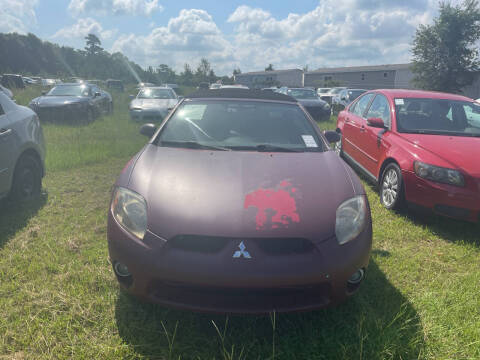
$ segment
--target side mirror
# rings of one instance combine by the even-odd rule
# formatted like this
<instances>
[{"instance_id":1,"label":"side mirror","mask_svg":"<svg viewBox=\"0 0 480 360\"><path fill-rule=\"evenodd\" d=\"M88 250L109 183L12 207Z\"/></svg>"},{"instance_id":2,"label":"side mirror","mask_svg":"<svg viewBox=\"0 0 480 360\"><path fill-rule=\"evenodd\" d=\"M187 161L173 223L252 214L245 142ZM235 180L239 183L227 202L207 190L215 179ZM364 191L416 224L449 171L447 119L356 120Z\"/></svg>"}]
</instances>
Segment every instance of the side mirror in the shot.
<instances>
[{"instance_id":1,"label":"side mirror","mask_svg":"<svg viewBox=\"0 0 480 360\"><path fill-rule=\"evenodd\" d=\"M347 99L344 95L343 97L342 95L341 100L345 100L346 102Z\"/></svg>"},{"instance_id":2,"label":"side mirror","mask_svg":"<svg viewBox=\"0 0 480 360\"><path fill-rule=\"evenodd\" d=\"M45 91L42 91L41 93L43 97L44 94L45 96L47 92Z\"/></svg>"},{"instance_id":3,"label":"side mirror","mask_svg":"<svg viewBox=\"0 0 480 360\"><path fill-rule=\"evenodd\" d=\"M95 92L94 97L100 97L101 95L101 93L99 92Z\"/></svg>"},{"instance_id":4,"label":"side mirror","mask_svg":"<svg viewBox=\"0 0 480 360\"><path fill-rule=\"evenodd\" d=\"M328 130L330 131L324 131L323 133L325 137L329 143L335 143L341 140L340 134L335 131Z\"/></svg>"},{"instance_id":5,"label":"side mirror","mask_svg":"<svg viewBox=\"0 0 480 360\"><path fill-rule=\"evenodd\" d=\"M152 137L155 133L157 129L156 125L155 125L151 123L147 123L147 124L142 125L140 129L140 134L144 135L148 137Z\"/></svg>"},{"instance_id":6,"label":"side mirror","mask_svg":"<svg viewBox=\"0 0 480 360\"><path fill-rule=\"evenodd\" d=\"M381 118L377 118L373 117L367 119L367 125L371 127L380 128L385 128L385 125L382 119Z\"/></svg>"}]
</instances>

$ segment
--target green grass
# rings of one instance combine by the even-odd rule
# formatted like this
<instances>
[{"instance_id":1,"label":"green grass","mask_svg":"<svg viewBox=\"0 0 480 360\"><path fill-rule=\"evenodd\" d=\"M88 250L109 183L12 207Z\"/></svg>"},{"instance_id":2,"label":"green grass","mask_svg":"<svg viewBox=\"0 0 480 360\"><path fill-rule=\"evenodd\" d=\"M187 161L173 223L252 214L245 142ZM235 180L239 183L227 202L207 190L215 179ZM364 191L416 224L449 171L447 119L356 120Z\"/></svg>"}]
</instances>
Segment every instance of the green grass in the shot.
<instances>
[{"instance_id":1,"label":"green grass","mask_svg":"<svg viewBox=\"0 0 480 360\"><path fill-rule=\"evenodd\" d=\"M142 303L120 291L108 261L106 238L106 217L111 185L129 157L139 149L146 140L138 135L138 125L129 123L126 113L127 101L116 98L115 114L82 127L44 125L48 148L47 175L44 181L45 194L35 203L17 207L5 202L0 205L0 358L24 359L180 359L480 359L480 226L431 216L421 219L408 214L385 211L373 187L365 183L372 210L374 234L372 256L366 280L357 294L342 306L307 313L260 316L232 316L210 315L170 310L156 305ZM28 90L17 95L17 101L22 102L34 94ZM336 122L319 123L320 128L334 128Z\"/></svg>"}]
</instances>

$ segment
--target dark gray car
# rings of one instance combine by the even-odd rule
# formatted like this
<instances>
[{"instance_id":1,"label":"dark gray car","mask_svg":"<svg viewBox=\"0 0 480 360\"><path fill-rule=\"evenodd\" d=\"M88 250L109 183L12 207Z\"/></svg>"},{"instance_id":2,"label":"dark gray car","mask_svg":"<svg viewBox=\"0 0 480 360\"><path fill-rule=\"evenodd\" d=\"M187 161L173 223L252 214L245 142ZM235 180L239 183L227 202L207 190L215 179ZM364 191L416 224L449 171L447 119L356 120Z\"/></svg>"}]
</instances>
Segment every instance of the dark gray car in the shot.
<instances>
[{"instance_id":1,"label":"dark gray car","mask_svg":"<svg viewBox=\"0 0 480 360\"><path fill-rule=\"evenodd\" d=\"M40 120L76 123L81 122L92 122L99 114L111 112L112 106L111 96L104 91L100 90L96 85L85 83L67 83L61 84L54 87L47 93L40 97L34 99L30 102L29 107L36 112Z\"/></svg>"},{"instance_id":2,"label":"dark gray car","mask_svg":"<svg viewBox=\"0 0 480 360\"><path fill-rule=\"evenodd\" d=\"M279 92L292 97L296 99L308 112L314 120L319 121L325 121L330 118L331 110L330 105L319 97L314 89L306 88L284 88L277 91Z\"/></svg>"},{"instance_id":3,"label":"dark gray car","mask_svg":"<svg viewBox=\"0 0 480 360\"><path fill-rule=\"evenodd\" d=\"M26 107L17 105L2 92L0 92L0 199L5 197L10 193L14 199L22 201L27 200L39 194L41 189L41 182L44 175L44 169L45 147L42 129L37 115L30 109Z\"/></svg>"}]
</instances>

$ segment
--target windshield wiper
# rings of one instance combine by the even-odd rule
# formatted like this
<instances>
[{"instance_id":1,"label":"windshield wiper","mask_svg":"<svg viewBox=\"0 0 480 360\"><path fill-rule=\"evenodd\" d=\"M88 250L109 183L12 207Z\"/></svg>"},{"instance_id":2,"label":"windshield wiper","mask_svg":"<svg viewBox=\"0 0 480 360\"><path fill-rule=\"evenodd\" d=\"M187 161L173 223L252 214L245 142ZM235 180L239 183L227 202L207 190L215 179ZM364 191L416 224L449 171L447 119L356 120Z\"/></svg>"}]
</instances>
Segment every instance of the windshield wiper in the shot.
<instances>
[{"instance_id":1,"label":"windshield wiper","mask_svg":"<svg viewBox=\"0 0 480 360\"><path fill-rule=\"evenodd\" d=\"M160 146L175 147L187 148L196 149L217 150L224 151L231 151L231 149L224 147L212 145L203 144L193 141L160 141Z\"/></svg>"},{"instance_id":2,"label":"windshield wiper","mask_svg":"<svg viewBox=\"0 0 480 360\"><path fill-rule=\"evenodd\" d=\"M306 149L284 147L271 144L258 144L260 145L244 146L230 146L229 148L233 150L252 150L262 152L304 152L305 150Z\"/></svg>"}]
</instances>

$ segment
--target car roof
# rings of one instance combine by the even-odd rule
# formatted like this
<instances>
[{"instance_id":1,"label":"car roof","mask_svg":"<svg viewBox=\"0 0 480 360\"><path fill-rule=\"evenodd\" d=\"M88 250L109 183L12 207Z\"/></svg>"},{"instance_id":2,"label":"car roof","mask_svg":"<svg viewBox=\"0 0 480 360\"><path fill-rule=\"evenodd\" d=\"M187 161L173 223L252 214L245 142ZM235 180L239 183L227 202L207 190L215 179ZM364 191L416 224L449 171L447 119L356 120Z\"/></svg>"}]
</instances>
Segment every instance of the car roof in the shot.
<instances>
[{"instance_id":1,"label":"car roof","mask_svg":"<svg viewBox=\"0 0 480 360\"><path fill-rule=\"evenodd\" d=\"M277 101L286 102L297 103L297 100L290 96L278 93L272 92L268 92L260 90L244 89L240 88L236 89L230 88L211 89L201 89L186 96L186 98L192 99L199 98L232 99L240 99L263 100Z\"/></svg>"},{"instance_id":2,"label":"car roof","mask_svg":"<svg viewBox=\"0 0 480 360\"><path fill-rule=\"evenodd\" d=\"M392 98L426 98L445 99L463 101L471 101L473 100L462 95L453 94L433 91L418 90L404 89L379 89L375 92L380 92Z\"/></svg>"}]
</instances>

